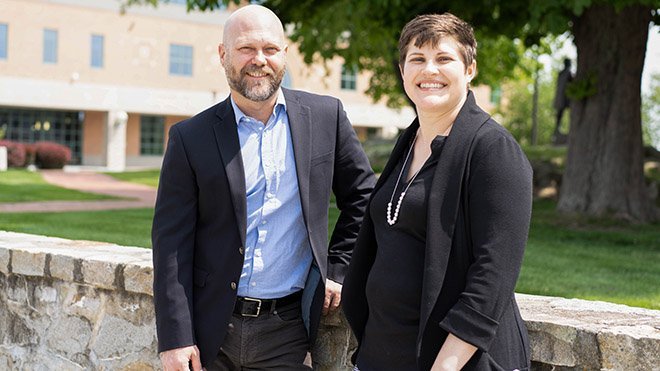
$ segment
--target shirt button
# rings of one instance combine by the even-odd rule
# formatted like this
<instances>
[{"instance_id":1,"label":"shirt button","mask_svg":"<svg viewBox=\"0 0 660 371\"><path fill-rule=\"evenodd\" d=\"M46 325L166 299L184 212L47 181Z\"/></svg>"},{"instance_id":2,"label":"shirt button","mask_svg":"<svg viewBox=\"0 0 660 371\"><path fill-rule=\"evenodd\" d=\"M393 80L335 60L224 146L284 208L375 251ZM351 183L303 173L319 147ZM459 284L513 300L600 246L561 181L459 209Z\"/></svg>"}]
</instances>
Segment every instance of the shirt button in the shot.
<instances>
[{"instance_id":1,"label":"shirt button","mask_svg":"<svg viewBox=\"0 0 660 371\"><path fill-rule=\"evenodd\" d=\"M230 285L231 289L234 290L238 287L237 286L235 282L231 282Z\"/></svg>"},{"instance_id":2,"label":"shirt button","mask_svg":"<svg viewBox=\"0 0 660 371\"><path fill-rule=\"evenodd\" d=\"M251 285L252 287L256 286L256 282L252 282Z\"/></svg>"},{"instance_id":3,"label":"shirt button","mask_svg":"<svg viewBox=\"0 0 660 371\"><path fill-rule=\"evenodd\" d=\"M268 222L266 220L262 220L261 224L264 225Z\"/></svg>"}]
</instances>

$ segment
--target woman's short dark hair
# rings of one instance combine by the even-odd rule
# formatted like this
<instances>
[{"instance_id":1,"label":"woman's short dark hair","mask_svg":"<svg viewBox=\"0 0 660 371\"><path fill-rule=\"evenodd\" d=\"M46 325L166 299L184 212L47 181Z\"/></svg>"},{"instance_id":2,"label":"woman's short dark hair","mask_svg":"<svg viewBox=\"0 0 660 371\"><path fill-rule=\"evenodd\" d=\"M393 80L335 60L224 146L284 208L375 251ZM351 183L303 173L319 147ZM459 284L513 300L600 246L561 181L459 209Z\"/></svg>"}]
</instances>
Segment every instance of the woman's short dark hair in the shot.
<instances>
[{"instance_id":1,"label":"woman's short dark hair","mask_svg":"<svg viewBox=\"0 0 660 371\"><path fill-rule=\"evenodd\" d=\"M437 45L443 37L452 36L458 43L459 49L466 67L470 65L476 59L477 49L477 45L472 27L466 22L450 13L444 13L442 14L435 14L419 15L405 25L401 33L398 44L399 54L399 65L404 66L409 45L413 42L415 46L419 48L428 44Z\"/></svg>"}]
</instances>

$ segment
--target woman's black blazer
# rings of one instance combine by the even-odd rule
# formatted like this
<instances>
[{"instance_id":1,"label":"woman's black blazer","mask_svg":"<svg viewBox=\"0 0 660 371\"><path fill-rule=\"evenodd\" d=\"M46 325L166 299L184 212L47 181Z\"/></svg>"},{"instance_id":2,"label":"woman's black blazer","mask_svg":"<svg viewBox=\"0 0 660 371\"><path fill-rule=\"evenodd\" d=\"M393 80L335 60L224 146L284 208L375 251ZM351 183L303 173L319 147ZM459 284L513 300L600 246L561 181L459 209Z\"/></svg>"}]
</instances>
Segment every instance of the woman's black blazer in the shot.
<instances>
[{"instance_id":1,"label":"woman's black blazer","mask_svg":"<svg viewBox=\"0 0 660 371\"><path fill-rule=\"evenodd\" d=\"M473 93L469 91L467 99L455 121L435 171L427 207L427 235L424 267L419 329L417 344L417 370L430 370L440 348L449 332L479 348L464 369L469 370L524 370L529 368L530 358L527 334L514 297L514 289L522 261L531 215L532 193L532 172L530 164L515 139L476 104ZM377 253L373 224L367 211L363 222L343 288L343 310L359 342L363 334L369 312L365 294L365 284ZM374 191L378 190L406 150L419 125L416 119L400 137Z\"/></svg>"}]
</instances>

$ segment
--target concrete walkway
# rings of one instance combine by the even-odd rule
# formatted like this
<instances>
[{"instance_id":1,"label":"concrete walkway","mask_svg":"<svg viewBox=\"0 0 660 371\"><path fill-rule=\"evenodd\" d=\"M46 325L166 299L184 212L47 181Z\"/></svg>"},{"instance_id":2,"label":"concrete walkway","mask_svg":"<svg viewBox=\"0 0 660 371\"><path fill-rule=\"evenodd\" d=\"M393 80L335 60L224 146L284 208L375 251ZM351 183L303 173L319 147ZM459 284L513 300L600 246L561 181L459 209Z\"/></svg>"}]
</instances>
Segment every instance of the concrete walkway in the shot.
<instances>
[{"instance_id":1,"label":"concrete walkway","mask_svg":"<svg viewBox=\"0 0 660 371\"><path fill-rule=\"evenodd\" d=\"M88 171L73 172L58 170L40 170L45 181L56 186L85 192L109 195L124 198L126 200L55 201L10 203L0 203L0 212L47 212L107 210L135 208L145 208L154 207L156 195L156 188L144 185L120 181L107 175Z\"/></svg>"}]
</instances>

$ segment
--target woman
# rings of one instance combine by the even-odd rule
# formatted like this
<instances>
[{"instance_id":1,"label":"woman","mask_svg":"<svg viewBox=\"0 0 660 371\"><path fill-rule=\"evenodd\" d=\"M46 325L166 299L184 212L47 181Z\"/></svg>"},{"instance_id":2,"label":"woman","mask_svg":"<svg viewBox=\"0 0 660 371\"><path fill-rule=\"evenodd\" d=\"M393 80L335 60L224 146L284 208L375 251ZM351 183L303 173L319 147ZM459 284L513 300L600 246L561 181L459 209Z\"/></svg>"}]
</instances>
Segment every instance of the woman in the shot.
<instances>
[{"instance_id":1,"label":"woman","mask_svg":"<svg viewBox=\"0 0 660 371\"><path fill-rule=\"evenodd\" d=\"M400 67L406 93L416 106L417 118L400 137L372 195L343 288L343 309L360 345L353 358L359 371L416 370L522 370L530 368L527 334L516 304L513 292L521 264L531 213L531 166L512 136L477 106L468 85L476 73L476 43L471 27L454 15L446 14L418 16L404 27L399 41Z\"/></svg>"}]
</instances>

